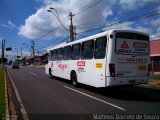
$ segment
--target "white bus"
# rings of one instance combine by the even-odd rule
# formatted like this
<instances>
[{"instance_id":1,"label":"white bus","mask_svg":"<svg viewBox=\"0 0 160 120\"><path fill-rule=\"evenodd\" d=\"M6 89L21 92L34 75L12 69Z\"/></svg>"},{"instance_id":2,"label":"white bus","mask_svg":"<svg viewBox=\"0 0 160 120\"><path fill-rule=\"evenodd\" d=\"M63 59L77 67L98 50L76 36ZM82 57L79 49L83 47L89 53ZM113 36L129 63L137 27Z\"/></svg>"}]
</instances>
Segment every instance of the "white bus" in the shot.
<instances>
[{"instance_id":1,"label":"white bus","mask_svg":"<svg viewBox=\"0 0 160 120\"><path fill-rule=\"evenodd\" d=\"M59 45L51 47L47 50L49 54L48 61L45 67L45 72L51 76L55 76L66 79L71 80L73 85L76 86L80 83L96 87L103 87L121 85L130 85L143 84L149 82L149 76L150 54L150 46L149 35L145 33L137 31L129 30L109 30L101 33L72 42Z\"/></svg>"}]
</instances>

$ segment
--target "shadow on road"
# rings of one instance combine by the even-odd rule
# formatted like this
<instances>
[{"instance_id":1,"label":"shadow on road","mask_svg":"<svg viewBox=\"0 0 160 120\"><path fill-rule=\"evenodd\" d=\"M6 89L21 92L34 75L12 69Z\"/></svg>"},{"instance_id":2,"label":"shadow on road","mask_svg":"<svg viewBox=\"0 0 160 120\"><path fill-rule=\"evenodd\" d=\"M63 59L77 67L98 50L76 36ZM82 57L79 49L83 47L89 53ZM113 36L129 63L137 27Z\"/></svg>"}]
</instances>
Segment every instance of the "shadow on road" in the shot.
<instances>
[{"instance_id":1,"label":"shadow on road","mask_svg":"<svg viewBox=\"0 0 160 120\"><path fill-rule=\"evenodd\" d=\"M104 96L120 100L132 101L136 101L151 102L160 102L160 90L153 89L141 87L135 86L124 86L116 87L100 88L96 88L84 85L81 87L86 90L91 91L95 93L100 94Z\"/></svg>"},{"instance_id":2,"label":"shadow on road","mask_svg":"<svg viewBox=\"0 0 160 120\"><path fill-rule=\"evenodd\" d=\"M108 97L115 99L122 100L131 101L135 101L152 102L160 102L160 89L158 90L159 89L154 89L142 87L136 86L124 86L114 87L98 88L93 87L85 85L82 85L81 83L80 88L81 88L86 90L92 92ZM62 81L68 84L72 83L70 81L59 78L56 77L55 79L59 81Z\"/></svg>"}]
</instances>

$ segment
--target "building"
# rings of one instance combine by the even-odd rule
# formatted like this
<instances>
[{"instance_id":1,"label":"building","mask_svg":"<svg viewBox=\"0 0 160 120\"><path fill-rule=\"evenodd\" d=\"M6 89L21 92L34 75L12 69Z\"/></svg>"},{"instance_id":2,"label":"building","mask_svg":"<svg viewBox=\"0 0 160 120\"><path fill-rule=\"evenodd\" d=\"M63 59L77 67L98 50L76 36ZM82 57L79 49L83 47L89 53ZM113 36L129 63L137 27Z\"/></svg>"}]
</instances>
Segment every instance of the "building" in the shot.
<instances>
[{"instance_id":1,"label":"building","mask_svg":"<svg viewBox=\"0 0 160 120\"><path fill-rule=\"evenodd\" d=\"M151 71L157 72L160 71L160 39L156 39L158 40L154 40L150 41L150 49L151 63Z\"/></svg>"},{"instance_id":2,"label":"building","mask_svg":"<svg viewBox=\"0 0 160 120\"><path fill-rule=\"evenodd\" d=\"M46 54L42 55L35 55L35 57L31 56L26 57L26 60L27 64L33 64L34 63L36 65L41 65L46 63Z\"/></svg>"}]
</instances>

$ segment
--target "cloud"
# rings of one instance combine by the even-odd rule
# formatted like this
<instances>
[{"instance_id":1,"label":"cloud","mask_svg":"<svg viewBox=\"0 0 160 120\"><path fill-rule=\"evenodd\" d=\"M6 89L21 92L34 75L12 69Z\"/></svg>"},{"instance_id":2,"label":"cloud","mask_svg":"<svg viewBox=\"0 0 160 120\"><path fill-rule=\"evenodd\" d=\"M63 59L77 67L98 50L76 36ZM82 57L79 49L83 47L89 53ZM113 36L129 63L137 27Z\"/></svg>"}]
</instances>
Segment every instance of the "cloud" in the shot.
<instances>
[{"instance_id":1,"label":"cloud","mask_svg":"<svg viewBox=\"0 0 160 120\"><path fill-rule=\"evenodd\" d=\"M103 31L113 29L124 29L128 30L133 29L132 24L134 23L131 22L127 22L129 23L125 23L117 25L116 25L109 27L104 28ZM106 26L108 25L107 23Z\"/></svg>"},{"instance_id":2,"label":"cloud","mask_svg":"<svg viewBox=\"0 0 160 120\"><path fill-rule=\"evenodd\" d=\"M56 30L55 31L47 35L48 36L44 38L46 39L50 39L54 37L61 36L66 31L62 26L61 28L57 30L56 28L60 26L60 24L56 17L51 13L46 12L50 7L54 7L57 11L61 20L65 27L67 27L69 30L70 21L67 17L71 11L74 15L75 14L82 10L87 6L92 4L96 1L90 0L83 1L77 0L60 0L56 1L50 0L44 0L44 3L45 7L41 8L34 14L30 16L25 20L25 24L21 26L20 26L19 30L18 35L31 39L37 39L44 35L48 32L54 30ZM85 23L97 20L97 18L101 20L102 22L104 20L109 16L113 14L113 12L111 7L114 3L115 5L116 0L103 0L103 1L97 4L81 13L80 13L73 17L73 24L81 24L85 22ZM77 32L91 28L93 28L97 24L90 26L86 26L82 28L81 29L77 27L76 30Z\"/></svg>"},{"instance_id":3,"label":"cloud","mask_svg":"<svg viewBox=\"0 0 160 120\"><path fill-rule=\"evenodd\" d=\"M121 29L126 30L134 30L146 33L150 33L150 29L145 27L144 27L140 24L135 25L134 22L128 22L126 23L125 23L113 26L104 28L103 31L113 29L119 29L123 30ZM107 24L106 25L107 27Z\"/></svg>"},{"instance_id":4,"label":"cloud","mask_svg":"<svg viewBox=\"0 0 160 120\"><path fill-rule=\"evenodd\" d=\"M14 29L12 28L17 28L17 27L14 23L9 20L7 23L8 24L1 24L2 27L7 28Z\"/></svg>"},{"instance_id":5,"label":"cloud","mask_svg":"<svg viewBox=\"0 0 160 120\"><path fill-rule=\"evenodd\" d=\"M5 51L4 53L6 54L3 56L9 60L15 60L17 56L17 51L12 51L14 50L10 51ZM31 53L27 51L22 51L23 55L23 57L26 56L26 57L31 55ZM2 49L0 47L0 55L2 53ZM18 55L20 55L20 50L19 53Z\"/></svg>"},{"instance_id":6,"label":"cloud","mask_svg":"<svg viewBox=\"0 0 160 120\"><path fill-rule=\"evenodd\" d=\"M55 23L51 20L53 20L51 16L50 17L48 13L46 13L46 11L42 8L40 9L34 14L28 17L25 21L25 25L22 25L19 30L19 33L18 34L27 38L32 39L36 39L40 37L45 33L49 31L55 27L57 25L52 23Z\"/></svg>"},{"instance_id":7,"label":"cloud","mask_svg":"<svg viewBox=\"0 0 160 120\"><path fill-rule=\"evenodd\" d=\"M9 60L14 58L14 53L11 51L5 51L4 54L5 52L4 57L7 58ZM2 53L2 49L0 49L0 55Z\"/></svg>"},{"instance_id":8,"label":"cloud","mask_svg":"<svg viewBox=\"0 0 160 120\"><path fill-rule=\"evenodd\" d=\"M152 35L151 36L152 39L159 39L160 37L160 15L158 16L156 16L158 17L150 21L151 27L152 28L154 28L154 31Z\"/></svg>"},{"instance_id":9,"label":"cloud","mask_svg":"<svg viewBox=\"0 0 160 120\"><path fill-rule=\"evenodd\" d=\"M137 8L144 6L146 4L153 2L153 0L120 0L119 3L121 5L122 9L127 10L135 10Z\"/></svg>"},{"instance_id":10,"label":"cloud","mask_svg":"<svg viewBox=\"0 0 160 120\"><path fill-rule=\"evenodd\" d=\"M18 35L31 39L39 39L43 37L41 36L46 36L42 39L54 39L54 38L63 36L67 31L63 28L60 23L57 19L54 14L46 12L50 7L54 7L57 11L61 21L66 28L69 29L70 22L71 21L67 18L70 12L71 12L78 15L73 16L73 25L76 25L76 33L82 32L86 30L95 28L103 26L109 24L112 20L112 22L119 21L119 20L118 16L116 20L114 15L120 11L123 10L131 11L149 4L150 3L155 3L155 1L151 0L140 0L142 1L136 0L103 0L99 3L88 9L83 11L83 9L89 7L87 6L91 5L98 0L92 1L94 0L86 0L85 2L81 0L35 0L38 2L42 2L44 6L39 9L35 13L31 15L26 19L24 24L20 26L19 30ZM134 29L146 32L153 32L153 29L157 29L156 28L157 23L158 25L160 20L150 22L150 19L147 23L147 19L144 19L144 22L137 21L121 24L117 26L113 26L109 28L105 28L102 30L115 29ZM150 24L154 27L156 27L149 30ZM114 10L115 7L117 7L119 11ZM113 19L108 22L109 18L109 17ZM54 10L52 11L56 14ZM79 12L84 11L81 13ZM61 26L60 28L57 27Z\"/></svg>"},{"instance_id":11,"label":"cloud","mask_svg":"<svg viewBox=\"0 0 160 120\"><path fill-rule=\"evenodd\" d=\"M141 32L149 33L148 34L150 33L150 29L145 27L139 26L138 26L134 29Z\"/></svg>"},{"instance_id":12,"label":"cloud","mask_svg":"<svg viewBox=\"0 0 160 120\"><path fill-rule=\"evenodd\" d=\"M160 18L159 18L152 20L151 23L152 26L160 26Z\"/></svg>"},{"instance_id":13,"label":"cloud","mask_svg":"<svg viewBox=\"0 0 160 120\"><path fill-rule=\"evenodd\" d=\"M16 25L10 21L8 21L8 25L14 28L16 28Z\"/></svg>"},{"instance_id":14,"label":"cloud","mask_svg":"<svg viewBox=\"0 0 160 120\"><path fill-rule=\"evenodd\" d=\"M150 36L151 41L152 40L155 40L160 39L160 33L157 33Z\"/></svg>"},{"instance_id":15,"label":"cloud","mask_svg":"<svg viewBox=\"0 0 160 120\"><path fill-rule=\"evenodd\" d=\"M159 25L156 29L155 33L151 35L151 39L156 40L156 39L160 39L160 27Z\"/></svg>"}]
</instances>

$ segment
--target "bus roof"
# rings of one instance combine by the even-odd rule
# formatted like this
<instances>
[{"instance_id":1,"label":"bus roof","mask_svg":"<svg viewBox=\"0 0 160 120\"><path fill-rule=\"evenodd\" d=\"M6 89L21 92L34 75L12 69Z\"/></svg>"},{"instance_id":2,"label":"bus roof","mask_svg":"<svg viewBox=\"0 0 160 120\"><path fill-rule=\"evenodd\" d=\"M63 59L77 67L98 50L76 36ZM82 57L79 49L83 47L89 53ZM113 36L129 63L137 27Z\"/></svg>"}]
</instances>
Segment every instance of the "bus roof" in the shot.
<instances>
[{"instance_id":1,"label":"bus roof","mask_svg":"<svg viewBox=\"0 0 160 120\"><path fill-rule=\"evenodd\" d=\"M48 52L51 50L56 49L62 47L63 47L74 44L82 42L89 40L99 38L97 37L107 36L105 35L110 34L114 32L114 31L129 32L138 33L146 35L150 35L149 34L135 30L123 30L117 29L113 29L111 30L110 30L100 33L86 37L72 42L66 43L68 42L57 44L59 45L55 45L45 48L44 50Z\"/></svg>"}]
</instances>

